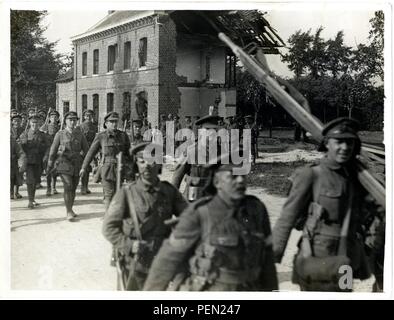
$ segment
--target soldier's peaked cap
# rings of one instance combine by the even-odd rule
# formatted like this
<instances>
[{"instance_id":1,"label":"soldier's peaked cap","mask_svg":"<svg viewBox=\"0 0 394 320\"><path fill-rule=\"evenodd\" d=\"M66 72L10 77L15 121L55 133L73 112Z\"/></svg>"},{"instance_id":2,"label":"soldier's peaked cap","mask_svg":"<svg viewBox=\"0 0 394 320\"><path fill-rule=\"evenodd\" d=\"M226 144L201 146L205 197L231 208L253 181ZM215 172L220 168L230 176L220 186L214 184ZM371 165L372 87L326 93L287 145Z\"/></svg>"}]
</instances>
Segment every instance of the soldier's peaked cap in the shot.
<instances>
[{"instance_id":1,"label":"soldier's peaked cap","mask_svg":"<svg viewBox=\"0 0 394 320\"><path fill-rule=\"evenodd\" d=\"M207 115L195 121L196 126L197 125L200 125L205 128L216 128L218 127L218 123L220 119L220 117L215 115Z\"/></svg>"},{"instance_id":2,"label":"soldier's peaked cap","mask_svg":"<svg viewBox=\"0 0 394 320\"><path fill-rule=\"evenodd\" d=\"M84 111L82 115L85 116L85 114L89 114L94 115L94 114L93 110L89 109L88 109Z\"/></svg>"},{"instance_id":3,"label":"soldier's peaked cap","mask_svg":"<svg viewBox=\"0 0 394 320\"><path fill-rule=\"evenodd\" d=\"M253 119L255 118L251 115L247 115L243 118L246 119Z\"/></svg>"},{"instance_id":4,"label":"soldier's peaked cap","mask_svg":"<svg viewBox=\"0 0 394 320\"><path fill-rule=\"evenodd\" d=\"M37 114L31 114L33 115L29 116L29 120L39 120L41 117Z\"/></svg>"},{"instance_id":5,"label":"soldier's peaked cap","mask_svg":"<svg viewBox=\"0 0 394 320\"><path fill-rule=\"evenodd\" d=\"M132 122L135 124L143 125L141 124L143 124L142 120L138 119L134 119Z\"/></svg>"},{"instance_id":6,"label":"soldier's peaked cap","mask_svg":"<svg viewBox=\"0 0 394 320\"><path fill-rule=\"evenodd\" d=\"M11 119L12 120L18 118L22 119L22 118L21 114L17 113L17 114L12 116Z\"/></svg>"},{"instance_id":7,"label":"soldier's peaked cap","mask_svg":"<svg viewBox=\"0 0 394 320\"><path fill-rule=\"evenodd\" d=\"M67 112L64 116L64 120L69 119L79 119L77 113L74 111L71 111Z\"/></svg>"},{"instance_id":8,"label":"soldier's peaked cap","mask_svg":"<svg viewBox=\"0 0 394 320\"><path fill-rule=\"evenodd\" d=\"M119 120L119 114L116 112L112 112L108 113L104 118L104 121L117 120Z\"/></svg>"},{"instance_id":9,"label":"soldier's peaked cap","mask_svg":"<svg viewBox=\"0 0 394 320\"><path fill-rule=\"evenodd\" d=\"M58 111L54 110L52 110L49 115L50 116L55 115L59 117L60 115Z\"/></svg>"},{"instance_id":10,"label":"soldier's peaked cap","mask_svg":"<svg viewBox=\"0 0 394 320\"><path fill-rule=\"evenodd\" d=\"M130 149L130 155L134 157L141 157L143 156L143 152L147 146L151 145L151 150L155 150L157 149L156 147L162 148L160 147L162 146L146 141L148 142L142 142L138 144Z\"/></svg>"},{"instance_id":11,"label":"soldier's peaked cap","mask_svg":"<svg viewBox=\"0 0 394 320\"><path fill-rule=\"evenodd\" d=\"M331 121L324 125L322 132L322 135L328 138L350 138L357 139L359 138L357 133L359 129L360 125L358 121L350 118L342 117Z\"/></svg>"}]
</instances>

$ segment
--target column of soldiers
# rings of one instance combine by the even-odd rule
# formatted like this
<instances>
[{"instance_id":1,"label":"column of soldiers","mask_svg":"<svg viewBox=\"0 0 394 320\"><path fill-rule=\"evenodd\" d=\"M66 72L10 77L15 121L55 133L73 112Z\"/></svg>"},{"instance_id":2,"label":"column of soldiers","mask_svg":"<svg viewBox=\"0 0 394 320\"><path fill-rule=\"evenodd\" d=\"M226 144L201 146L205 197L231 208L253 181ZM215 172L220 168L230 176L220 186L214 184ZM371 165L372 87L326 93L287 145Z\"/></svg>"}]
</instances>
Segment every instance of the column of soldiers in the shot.
<instances>
[{"instance_id":1,"label":"column of soldiers","mask_svg":"<svg viewBox=\"0 0 394 320\"><path fill-rule=\"evenodd\" d=\"M293 281L306 291L350 291L340 285L338 269L344 265L350 265L355 279L366 279L373 273L376 279L374 290L383 290L384 210L373 201L358 181L354 162L360 151L359 126L355 120L344 118L337 119L325 125L322 133L324 138L320 148L324 155L319 164L308 166L294 176L288 198L272 231L266 207L260 200L247 194L247 176L234 174L232 170L238 166L229 162L229 152L219 149L219 157L211 164L190 163L188 157L193 149L196 159L202 147L196 143L189 147L184 157L174 173L172 184L160 180L161 164L148 161L144 156L144 150L150 143L141 141L140 122L133 123L134 128L133 145L126 133L118 130L119 115L114 111L104 117L104 131L97 134L89 147L85 130L75 130L78 118L76 112L69 112L63 118L65 129L58 131L48 153L48 138L39 128L39 117L35 114L29 115L29 127L19 136L19 142L11 135L11 182L13 187L20 171L25 170L29 199L29 209L37 205L34 196L43 158L48 157L47 174L55 167L63 182L67 219L72 221L76 215L72 209L79 177L84 178L96 153L102 153L99 165L106 211L102 230L106 239L114 246L120 278L120 288L128 290L249 291L273 291L279 289L275 263L281 262L291 230L295 228L303 232L293 266ZM210 115L195 121L194 128L218 130L221 125L231 130L235 120L228 118L224 124L220 117ZM120 171L116 156L120 151L124 154L125 163L131 163L134 174L132 181L119 188L116 182ZM18 132L19 117L14 114L12 132ZM187 178L184 197L179 190L183 178ZM25 157L25 169L21 163ZM372 224L375 231L369 233Z\"/></svg>"}]
</instances>

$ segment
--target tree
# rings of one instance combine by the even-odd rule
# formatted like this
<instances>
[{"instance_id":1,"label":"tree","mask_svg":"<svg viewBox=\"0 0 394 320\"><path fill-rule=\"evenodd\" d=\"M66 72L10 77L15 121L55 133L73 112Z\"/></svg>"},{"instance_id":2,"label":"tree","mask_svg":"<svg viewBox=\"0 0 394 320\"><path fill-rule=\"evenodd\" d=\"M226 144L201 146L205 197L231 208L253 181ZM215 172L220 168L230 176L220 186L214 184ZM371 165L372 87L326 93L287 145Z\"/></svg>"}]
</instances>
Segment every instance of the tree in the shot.
<instances>
[{"instance_id":1,"label":"tree","mask_svg":"<svg viewBox=\"0 0 394 320\"><path fill-rule=\"evenodd\" d=\"M11 100L11 104L20 111L23 111L30 107L38 107L47 109L55 105L56 97L56 88L55 81L59 75L59 71L63 68L62 56L55 53L55 47L56 43L50 42L43 37L45 29L41 23L47 12L39 11L31 11L11 10Z\"/></svg>"}]
</instances>

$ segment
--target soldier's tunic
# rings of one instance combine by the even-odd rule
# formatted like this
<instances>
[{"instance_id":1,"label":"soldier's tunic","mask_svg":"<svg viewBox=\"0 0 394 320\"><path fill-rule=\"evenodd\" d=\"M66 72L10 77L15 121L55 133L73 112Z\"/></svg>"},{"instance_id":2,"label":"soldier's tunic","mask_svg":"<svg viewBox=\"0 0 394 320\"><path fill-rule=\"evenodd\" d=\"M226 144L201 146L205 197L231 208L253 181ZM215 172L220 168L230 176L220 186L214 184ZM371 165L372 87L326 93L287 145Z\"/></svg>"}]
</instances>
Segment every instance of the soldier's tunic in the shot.
<instances>
[{"instance_id":1,"label":"soldier's tunic","mask_svg":"<svg viewBox=\"0 0 394 320\"><path fill-rule=\"evenodd\" d=\"M112 133L107 130L97 134L83 162L82 169L86 170L95 155L100 151L102 153L98 170L101 178L107 208L116 190L117 165L117 161L116 157L119 152L123 152L123 158L126 160L129 156L130 141L128 135L120 130L116 130Z\"/></svg>"},{"instance_id":2,"label":"soldier's tunic","mask_svg":"<svg viewBox=\"0 0 394 320\"><path fill-rule=\"evenodd\" d=\"M83 159L83 155L87 153L88 149L88 145L86 140L83 134L78 130L74 129L72 133L68 129L64 129L57 132L51 147L49 155L49 159L53 161L57 154L57 164L56 169L59 174L66 175L74 177L78 177L79 173L82 163Z\"/></svg>"},{"instance_id":3,"label":"soldier's tunic","mask_svg":"<svg viewBox=\"0 0 394 320\"><path fill-rule=\"evenodd\" d=\"M198 159L199 147L197 142L188 147L186 151L175 170L172 181L172 183L178 190L182 182L183 178L185 178L186 186L184 193L184 197L191 202L196 200L204 196L204 188L207 182L210 175L210 169L204 165L209 162L198 164ZM195 159L193 164L191 160L193 158ZM208 150L206 154L208 157ZM219 152L220 155L220 149Z\"/></svg>"},{"instance_id":4,"label":"soldier's tunic","mask_svg":"<svg viewBox=\"0 0 394 320\"><path fill-rule=\"evenodd\" d=\"M26 184L35 184L39 183L40 179L43 158L47 158L48 153L49 149L48 146L50 145L46 134L38 130L34 133L30 128L28 131L21 134L20 139L21 146L24 151L26 155Z\"/></svg>"},{"instance_id":5,"label":"soldier's tunic","mask_svg":"<svg viewBox=\"0 0 394 320\"><path fill-rule=\"evenodd\" d=\"M153 186L148 186L143 183L141 179L137 180L121 188L115 195L109 207L103 223L103 234L126 259L129 274L127 290L141 290L149 269L152 260L161 246L163 240L169 236L171 228L165 225L164 221L171 218L172 215L179 216L182 211L186 208L187 203L180 193L170 183L163 181L158 181L157 185ZM139 223L142 239L147 241L146 249L136 257L133 257L131 250L133 242L136 238L135 228L128 207L127 193L131 194Z\"/></svg>"},{"instance_id":6,"label":"soldier's tunic","mask_svg":"<svg viewBox=\"0 0 394 320\"><path fill-rule=\"evenodd\" d=\"M265 207L255 196L245 196L238 205L228 203L217 194L213 198L205 197L190 205L181 216L179 221L168 240L165 240L159 252L153 262L143 290L177 290L169 284L177 273L176 279L182 278L182 272L185 279L180 286L178 290L203 291L269 291L278 289L278 282L273 258L272 247L271 230L267 212ZM188 267L182 269L188 261Z\"/></svg>"},{"instance_id":7,"label":"soldier's tunic","mask_svg":"<svg viewBox=\"0 0 394 320\"><path fill-rule=\"evenodd\" d=\"M53 142L54 138L56 134L60 129L60 125L57 123L47 123L49 124L44 124L40 129L40 131L44 132L47 136L49 143L49 147L47 148L51 148L50 147ZM47 164L45 163L43 163L43 168L45 168Z\"/></svg>"},{"instance_id":8,"label":"soldier's tunic","mask_svg":"<svg viewBox=\"0 0 394 320\"><path fill-rule=\"evenodd\" d=\"M347 241L347 254L350 259L354 278L367 279L370 274L360 235L361 227L364 217L361 210L366 193L357 179L355 164L351 162L346 167L324 157L315 170L312 165L305 168L295 175L292 188L288 198L284 205L280 216L276 223L273 231L274 249L276 261L280 262L284 253L292 228L302 229L308 216L311 212L314 193L320 193L315 196L319 205L323 207L322 219L317 224L314 235L312 235L312 252L318 257L336 256L339 236L334 236L329 230L339 230L347 211L349 201L351 201L351 215ZM300 284L302 289L308 289L307 285L300 280L294 267L293 272L293 282ZM350 188L353 189L353 196L350 200ZM320 291L319 287L313 288ZM329 232L332 236L326 236Z\"/></svg>"}]
</instances>

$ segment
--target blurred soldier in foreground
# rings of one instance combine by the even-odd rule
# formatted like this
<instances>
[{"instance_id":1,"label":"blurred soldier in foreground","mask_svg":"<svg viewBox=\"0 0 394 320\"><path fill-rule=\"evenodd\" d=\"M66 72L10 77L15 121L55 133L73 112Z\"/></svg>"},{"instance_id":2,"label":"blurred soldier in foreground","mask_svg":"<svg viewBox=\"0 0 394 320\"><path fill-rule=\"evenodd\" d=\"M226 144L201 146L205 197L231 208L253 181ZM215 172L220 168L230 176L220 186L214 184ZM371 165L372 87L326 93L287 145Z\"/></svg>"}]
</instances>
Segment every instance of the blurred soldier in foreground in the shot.
<instances>
[{"instance_id":1,"label":"blurred soldier in foreground","mask_svg":"<svg viewBox=\"0 0 394 320\"><path fill-rule=\"evenodd\" d=\"M158 175L161 170L161 164L149 163L143 156L143 150L150 143L146 142L138 145L132 149L133 164L140 175L137 180L123 187L117 191L109 207L103 223L103 235L114 246L118 253L118 264L123 268L120 280L123 290L141 290L146 278L151 263L161 245L163 240L169 236L171 229L164 222L173 215L178 216L186 208L187 203L180 193L168 182L159 180Z\"/></svg>"},{"instance_id":2,"label":"blurred soldier in foreground","mask_svg":"<svg viewBox=\"0 0 394 320\"><path fill-rule=\"evenodd\" d=\"M176 168L172 180L172 184L179 189L183 179L185 176L186 186L184 193L185 198L190 202L194 201L202 197L204 194L203 190L209 176L209 169L204 165L208 162L201 164L198 163L198 154L203 147L206 151L206 156L208 159L209 151L208 147L210 139L217 137L209 135L207 141L200 141L196 140L196 142L188 147ZM216 132L218 125L219 117L208 115L196 121L195 126L202 126L199 133L201 134L202 129L207 130L212 129ZM193 164L190 158L194 152L194 162ZM220 153L220 149L218 144L218 154L217 152L215 156Z\"/></svg>"},{"instance_id":3,"label":"blurred soldier in foreground","mask_svg":"<svg viewBox=\"0 0 394 320\"><path fill-rule=\"evenodd\" d=\"M127 161L130 144L129 136L124 132L117 129L119 120L119 116L117 112L109 112L104 118L104 127L106 130L97 134L83 162L80 174L81 178L87 173L87 169L94 156L101 150L101 156L97 174L100 175L103 188L105 209L106 211L116 190L117 170L117 161L116 157L119 152L123 152L125 160Z\"/></svg>"},{"instance_id":4,"label":"blurred soldier in foreground","mask_svg":"<svg viewBox=\"0 0 394 320\"><path fill-rule=\"evenodd\" d=\"M50 144L48 148L50 148L56 134L60 129L59 118L59 113L55 110L49 112L49 122L44 124L40 129L42 132L46 133ZM57 174L55 170L52 170L51 174L47 172L47 177L46 175L47 183L47 189L46 193L47 197L52 195L52 190L53 190L53 194L58 194L57 189L56 191ZM43 163L45 169L47 167L47 163ZM52 188L53 185L53 189Z\"/></svg>"},{"instance_id":5,"label":"blurred soldier in foreground","mask_svg":"<svg viewBox=\"0 0 394 320\"><path fill-rule=\"evenodd\" d=\"M97 131L97 125L93 122L93 118L94 114L93 110L85 110L83 113L83 117L84 121L83 122L79 127L81 130L87 141L89 147L89 149L92 144L96 135ZM92 170L92 164L89 164L86 169L86 173L81 178L81 194L84 195L89 194L92 192L88 189L89 175L89 174Z\"/></svg>"},{"instance_id":6,"label":"blurred soldier in foreground","mask_svg":"<svg viewBox=\"0 0 394 320\"><path fill-rule=\"evenodd\" d=\"M13 199L15 198L19 199L23 197L19 194L19 186L22 185L22 177L21 173L23 173L26 169L26 159L25 154L22 149L19 143L12 135L10 138L10 166L11 164L10 173L10 184L11 182L10 191L10 198Z\"/></svg>"},{"instance_id":7,"label":"blurred soldier in foreground","mask_svg":"<svg viewBox=\"0 0 394 320\"><path fill-rule=\"evenodd\" d=\"M347 265L352 268L352 274L346 274L355 278L366 279L371 275L368 266L361 236L364 215L361 209L365 206L366 192L358 181L354 159L360 151L361 143L357 133L359 124L355 120L347 118L340 118L327 123L324 127L322 132L324 139L320 147L320 151L326 151L325 156L321 159L320 164L306 167L295 176L289 196L276 223L273 233L274 239L274 249L276 261L280 262L283 256L291 230L295 228L304 232L299 245L299 250L294 260L293 282L299 284L302 291L350 291L349 286L341 286L339 268Z\"/></svg>"},{"instance_id":8,"label":"blurred soldier in foreground","mask_svg":"<svg viewBox=\"0 0 394 320\"><path fill-rule=\"evenodd\" d=\"M233 174L234 165L229 161L223 161L229 154L225 154L217 160L217 164L208 166L211 173L211 179L207 186L212 196L205 197L191 204L180 217L179 221L168 240L165 240L152 265L143 290L215 291L270 291L278 289L278 284L272 249L271 229L267 211L263 203L255 197L245 194L247 187L246 176Z\"/></svg>"},{"instance_id":9,"label":"blurred soldier in foreground","mask_svg":"<svg viewBox=\"0 0 394 320\"><path fill-rule=\"evenodd\" d=\"M48 150L49 143L46 134L39 130L39 117L36 115L32 115L29 119L30 128L21 134L20 141L22 148L26 155L26 180L28 196L29 199L28 208L32 209L39 204L35 200L36 185L39 184L41 172L42 172L42 161L48 157Z\"/></svg>"},{"instance_id":10,"label":"blurred soldier in foreground","mask_svg":"<svg viewBox=\"0 0 394 320\"><path fill-rule=\"evenodd\" d=\"M66 125L66 128L57 132L51 147L48 161L47 174L51 173L52 170L55 169L60 176L62 180L64 188L64 200L66 208L67 220L71 221L77 216L72 208L75 200L77 186L79 181L79 173L84 155L86 155L88 148L87 142L81 131L76 129L78 119L77 112L71 111L64 115L64 121ZM54 163L56 159L56 167L54 168Z\"/></svg>"}]
</instances>

